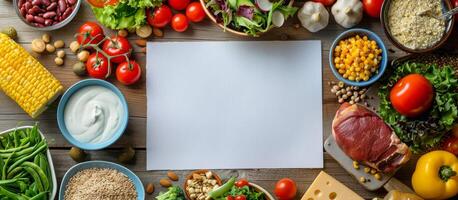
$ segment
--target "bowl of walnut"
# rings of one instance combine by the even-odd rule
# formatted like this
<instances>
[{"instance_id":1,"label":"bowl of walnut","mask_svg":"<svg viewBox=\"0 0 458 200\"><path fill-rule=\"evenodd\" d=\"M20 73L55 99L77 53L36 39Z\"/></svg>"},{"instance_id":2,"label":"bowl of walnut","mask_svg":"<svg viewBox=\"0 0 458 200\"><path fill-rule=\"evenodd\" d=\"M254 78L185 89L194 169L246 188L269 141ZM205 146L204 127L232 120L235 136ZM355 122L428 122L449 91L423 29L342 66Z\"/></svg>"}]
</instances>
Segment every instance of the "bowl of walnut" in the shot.
<instances>
[{"instance_id":1,"label":"bowl of walnut","mask_svg":"<svg viewBox=\"0 0 458 200\"><path fill-rule=\"evenodd\" d=\"M194 200L203 200L207 199L207 194L214 189L222 185L222 181L220 177L215 173L211 171L207 170L198 170L190 173L186 178L184 185L185 192L187 199Z\"/></svg>"}]
</instances>

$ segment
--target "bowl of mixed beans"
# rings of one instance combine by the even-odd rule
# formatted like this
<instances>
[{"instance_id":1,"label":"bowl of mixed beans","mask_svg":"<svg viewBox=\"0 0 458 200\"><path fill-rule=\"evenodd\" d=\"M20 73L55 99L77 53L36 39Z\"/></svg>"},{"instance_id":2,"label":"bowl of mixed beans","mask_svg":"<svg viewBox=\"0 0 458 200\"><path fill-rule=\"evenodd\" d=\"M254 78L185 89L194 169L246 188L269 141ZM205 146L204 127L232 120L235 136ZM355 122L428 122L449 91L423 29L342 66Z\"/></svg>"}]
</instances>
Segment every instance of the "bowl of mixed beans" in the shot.
<instances>
[{"instance_id":1,"label":"bowl of mixed beans","mask_svg":"<svg viewBox=\"0 0 458 200\"><path fill-rule=\"evenodd\" d=\"M365 29L351 29L340 34L334 41L331 47L329 56L330 68L337 79L348 85L363 87L371 85L381 78L388 64L388 56L386 47L381 38L377 34Z\"/></svg>"}]
</instances>

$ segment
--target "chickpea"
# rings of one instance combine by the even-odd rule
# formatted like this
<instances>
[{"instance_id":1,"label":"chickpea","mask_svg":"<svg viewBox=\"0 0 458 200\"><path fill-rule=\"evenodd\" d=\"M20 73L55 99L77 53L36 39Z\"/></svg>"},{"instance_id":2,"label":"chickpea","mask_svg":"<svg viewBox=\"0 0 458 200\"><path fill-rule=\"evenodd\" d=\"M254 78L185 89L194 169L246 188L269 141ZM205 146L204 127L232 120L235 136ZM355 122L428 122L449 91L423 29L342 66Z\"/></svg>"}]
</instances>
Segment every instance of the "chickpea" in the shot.
<instances>
[{"instance_id":1,"label":"chickpea","mask_svg":"<svg viewBox=\"0 0 458 200\"><path fill-rule=\"evenodd\" d=\"M64 60L62 58L58 57L56 57L55 60L54 60L57 66L62 66L64 64Z\"/></svg>"}]
</instances>

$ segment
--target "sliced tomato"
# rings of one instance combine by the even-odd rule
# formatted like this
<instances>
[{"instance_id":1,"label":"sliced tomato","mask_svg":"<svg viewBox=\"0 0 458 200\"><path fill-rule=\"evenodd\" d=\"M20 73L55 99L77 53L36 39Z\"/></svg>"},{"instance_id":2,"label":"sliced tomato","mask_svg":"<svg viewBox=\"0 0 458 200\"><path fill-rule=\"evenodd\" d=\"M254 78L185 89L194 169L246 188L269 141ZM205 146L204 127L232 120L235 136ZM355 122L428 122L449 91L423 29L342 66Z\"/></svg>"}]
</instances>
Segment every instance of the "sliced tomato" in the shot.
<instances>
[{"instance_id":1,"label":"sliced tomato","mask_svg":"<svg viewBox=\"0 0 458 200\"><path fill-rule=\"evenodd\" d=\"M107 5L115 5L120 1L118 0L87 0L89 4L90 4L95 7L102 8Z\"/></svg>"}]
</instances>

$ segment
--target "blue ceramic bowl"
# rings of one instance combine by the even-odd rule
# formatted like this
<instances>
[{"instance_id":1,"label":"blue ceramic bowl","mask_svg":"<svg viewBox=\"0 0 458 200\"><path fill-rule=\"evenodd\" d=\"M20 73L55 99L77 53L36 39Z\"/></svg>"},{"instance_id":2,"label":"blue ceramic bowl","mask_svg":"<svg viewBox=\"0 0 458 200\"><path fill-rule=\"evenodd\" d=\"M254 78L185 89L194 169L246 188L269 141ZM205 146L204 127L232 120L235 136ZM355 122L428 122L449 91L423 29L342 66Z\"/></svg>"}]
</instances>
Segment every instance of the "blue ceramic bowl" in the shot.
<instances>
[{"instance_id":1,"label":"blue ceramic bowl","mask_svg":"<svg viewBox=\"0 0 458 200\"><path fill-rule=\"evenodd\" d=\"M365 29L350 29L340 34L334 41L330 49L329 58L329 65L335 77L339 80L343 82L348 85L361 87L368 86L374 83L381 78L385 71L387 67L388 63L388 58L387 49L381 38L375 33ZM335 66L333 61L334 59L334 50L340 41L356 35L358 34L361 36L367 36L370 40L374 40L382 51L382 59L379 65L378 74L373 74L371 78L367 81L361 81L357 82L355 81L351 81L341 76Z\"/></svg>"},{"instance_id":2,"label":"blue ceramic bowl","mask_svg":"<svg viewBox=\"0 0 458 200\"><path fill-rule=\"evenodd\" d=\"M59 128L62 134L68 142L77 147L81 149L88 150L99 150L105 148L109 146L118 140L125 130L127 126L129 113L127 103L122 93L117 87L110 83L106 81L98 79L87 79L78 82L70 87L63 95L59 103L57 111L57 119ZM73 137L69 132L65 124L64 115L64 111L66 106L69 99L74 93L87 86L93 86L95 85L104 87L114 92L120 99L123 107L125 111L125 115L121 117L119 129L114 133L113 137L106 141L101 143L97 143L93 144L89 143L84 143L80 142Z\"/></svg>"},{"instance_id":3,"label":"blue ceramic bowl","mask_svg":"<svg viewBox=\"0 0 458 200\"><path fill-rule=\"evenodd\" d=\"M62 180L60 187L59 196L58 200L64 200L65 191L69 181L75 174L83 170L91 168L105 168L114 169L124 174L125 175L131 180L134 185L137 192L137 199L140 200L144 200L145 198L145 191L142 183L138 176L136 175L131 171L125 167L122 166L111 162L103 161L89 161L81 163L80 163L70 168L65 174Z\"/></svg>"}]
</instances>

